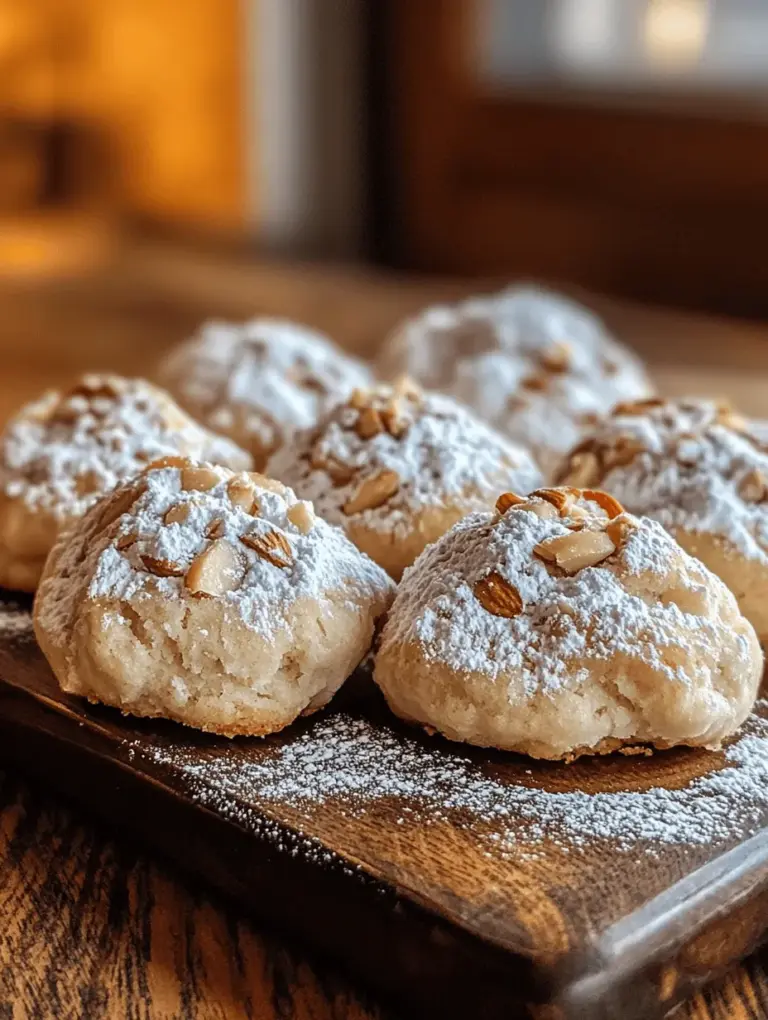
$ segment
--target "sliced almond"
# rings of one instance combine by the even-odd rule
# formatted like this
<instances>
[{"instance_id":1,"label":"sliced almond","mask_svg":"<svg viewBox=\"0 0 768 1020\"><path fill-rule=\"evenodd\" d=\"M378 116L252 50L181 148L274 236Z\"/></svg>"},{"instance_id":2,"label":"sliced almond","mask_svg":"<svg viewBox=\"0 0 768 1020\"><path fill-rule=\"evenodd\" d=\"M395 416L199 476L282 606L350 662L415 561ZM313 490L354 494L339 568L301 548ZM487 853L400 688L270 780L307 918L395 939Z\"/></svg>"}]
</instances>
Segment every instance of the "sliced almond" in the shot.
<instances>
[{"instance_id":1,"label":"sliced almond","mask_svg":"<svg viewBox=\"0 0 768 1020\"><path fill-rule=\"evenodd\" d=\"M175 523L182 524L186 522L189 518L191 510L191 506L189 502L185 502L176 504L168 509L164 515L163 522L167 526Z\"/></svg>"},{"instance_id":2,"label":"sliced almond","mask_svg":"<svg viewBox=\"0 0 768 1020\"><path fill-rule=\"evenodd\" d=\"M525 510L532 513L541 518L546 519L558 519L560 515L556 507L551 503L542 499L531 499L525 503Z\"/></svg>"},{"instance_id":3,"label":"sliced almond","mask_svg":"<svg viewBox=\"0 0 768 1020\"><path fill-rule=\"evenodd\" d=\"M287 537L281 532L272 530L248 533L240 537L240 541L276 567L283 568L290 566L293 561L293 553Z\"/></svg>"},{"instance_id":4,"label":"sliced almond","mask_svg":"<svg viewBox=\"0 0 768 1020\"><path fill-rule=\"evenodd\" d=\"M401 401L396 399L389 402L386 407L381 410L380 414L382 422L387 432L395 438L399 438L403 436L408 428L408 422L402 414Z\"/></svg>"},{"instance_id":5,"label":"sliced almond","mask_svg":"<svg viewBox=\"0 0 768 1020\"><path fill-rule=\"evenodd\" d=\"M278 495L284 496L287 491L286 487L282 482L264 475L258 472L250 472L250 477L256 485L258 487Z\"/></svg>"},{"instance_id":6,"label":"sliced almond","mask_svg":"<svg viewBox=\"0 0 768 1020\"><path fill-rule=\"evenodd\" d=\"M493 571L476 583L473 588L473 593L486 611L495 616L507 618L512 618L520 614L525 606L518 590L497 572Z\"/></svg>"},{"instance_id":7,"label":"sliced almond","mask_svg":"<svg viewBox=\"0 0 768 1020\"><path fill-rule=\"evenodd\" d=\"M205 534L208 539L219 539L224 537L226 531L226 527L222 518L214 518L208 525L205 531Z\"/></svg>"},{"instance_id":8,"label":"sliced almond","mask_svg":"<svg viewBox=\"0 0 768 1020\"><path fill-rule=\"evenodd\" d=\"M397 378L393 385L393 392L397 397L401 397L417 404L423 403L423 392L419 385L408 376L404 375Z\"/></svg>"},{"instance_id":9,"label":"sliced almond","mask_svg":"<svg viewBox=\"0 0 768 1020\"><path fill-rule=\"evenodd\" d=\"M368 406L360 410L355 426L355 431L360 438L365 440L370 439L383 432L386 428L378 411L372 407Z\"/></svg>"},{"instance_id":10,"label":"sliced almond","mask_svg":"<svg viewBox=\"0 0 768 1020\"><path fill-rule=\"evenodd\" d=\"M315 520L312 504L306 501L300 501L287 508L287 516L291 523L298 528L302 534L308 534L314 526Z\"/></svg>"},{"instance_id":11,"label":"sliced almond","mask_svg":"<svg viewBox=\"0 0 768 1020\"><path fill-rule=\"evenodd\" d=\"M583 530L549 539L535 546L533 551L540 558L554 563L568 574L574 574L587 567L595 566L615 552L616 546L606 532Z\"/></svg>"},{"instance_id":12,"label":"sliced almond","mask_svg":"<svg viewBox=\"0 0 768 1020\"><path fill-rule=\"evenodd\" d=\"M751 502L761 502L766 499L768 492L768 478L758 469L752 469L741 481L738 488L740 496L745 500Z\"/></svg>"},{"instance_id":13,"label":"sliced almond","mask_svg":"<svg viewBox=\"0 0 768 1020\"><path fill-rule=\"evenodd\" d=\"M647 398L639 400L618 402L612 409L611 414L613 417L622 416L632 416L645 414L649 410L661 407L665 404L664 400L660 398Z\"/></svg>"},{"instance_id":14,"label":"sliced almond","mask_svg":"<svg viewBox=\"0 0 768 1020\"><path fill-rule=\"evenodd\" d=\"M172 468L184 469L191 465L191 461L185 457L177 455L167 455L154 460L147 465L144 470L146 472L157 469Z\"/></svg>"},{"instance_id":15,"label":"sliced almond","mask_svg":"<svg viewBox=\"0 0 768 1020\"><path fill-rule=\"evenodd\" d=\"M194 559L185 577L185 586L191 595L199 598L220 596L230 591L237 590L242 582L246 568L243 556L227 539L219 539L209 546Z\"/></svg>"},{"instance_id":16,"label":"sliced almond","mask_svg":"<svg viewBox=\"0 0 768 1020\"><path fill-rule=\"evenodd\" d=\"M564 515L572 502L572 495L567 489L559 488L543 488L535 490L531 493L531 497L537 497L548 502L556 508L560 515Z\"/></svg>"},{"instance_id":17,"label":"sliced almond","mask_svg":"<svg viewBox=\"0 0 768 1020\"><path fill-rule=\"evenodd\" d=\"M621 547L631 526L629 522L626 518L620 519L613 519L606 525L605 530L606 534L614 544L617 549Z\"/></svg>"},{"instance_id":18,"label":"sliced almond","mask_svg":"<svg viewBox=\"0 0 768 1020\"><path fill-rule=\"evenodd\" d=\"M566 372L570 364L571 352L570 347L564 343L558 343L543 354L541 361L544 368L551 372L556 373Z\"/></svg>"},{"instance_id":19,"label":"sliced almond","mask_svg":"<svg viewBox=\"0 0 768 1020\"><path fill-rule=\"evenodd\" d=\"M260 513L260 506L256 492L255 482L247 475L237 475L230 479L227 486L227 494L233 506L242 509L247 513L256 516Z\"/></svg>"},{"instance_id":20,"label":"sliced almond","mask_svg":"<svg viewBox=\"0 0 768 1020\"><path fill-rule=\"evenodd\" d=\"M613 445L602 450L603 467L607 470L628 465L640 454L644 452L645 448L639 440L631 436L618 436Z\"/></svg>"},{"instance_id":21,"label":"sliced almond","mask_svg":"<svg viewBox=\"0 0 768 1020\"><path fill-rule=\"evenodd\" d=\"M542 375L532 375L523 379L520 384L523 389L534 391L542 391L546 389L548 383L546 377Z\"/></svg>"},{"instance_id":22,"label":"sliced almond","mask_svg":"<svg viewBox=\"0 0 768 1020\"><path fill-rule=\"evenodd\" d=\"M209 467L192 465L182 469L181 478L181 486L183 490L190 491L208 491L216 486L222 479L218 473Z\"/></svg>"},{"instance_id":23,"label":"sliced almond","mask_svg":"<svg viewBox=\"0 0 768 1020\"><path fill-rule=\"evenodd\" d=\"M369 397L365 390L358 388L354 388L351 393L348 400L348 406L356 410L360 410L366 407L368 403Z\"/></svg>"},{"instance_id":24,"label":"sliced almond","mask_svg":"<svg viewBox=\"0 0 768 1020\"><path fill-rule=\"evenodd\" d=\"M115 545L116 549L121 552L126 550L134 545L138 539L138 534L135 532L130 532L119 536L116 540Z\"/></svg>"},{"instance_id":25,"label":"sliced almond","mask_svg":"<svg viewBox=\"0 0 768 1020\"><path fill-rule=\"evenodd\" d=\"M581 494L582 498L595 503L602 508L610 519L616 517L625 512L623 505L611 495L601 490L584 489Z\"/></svg>"},{"instance_id":26,"label":"sliced almond","mask_svg":"<svg viewBox=\"0 0 768 1020\"><path fill-rule=\"evenodd\" d=\"M158 558L145 554L140 557L147 571L157 576L166 577L184 576L184 569L178 564L174 562L163 558Z\"/></svg>"},{"instance_id":27,"label":"sliced almond","mask_svg":"<svg viewBox=\"0 0 768 1020\"><path fill-rule=\"evenodd\" d=\"M512 492L503 492L498 498L495 505L497 512L502 515L511 507L525 503L526 499Z\"/></svg>"},{"instance_id":28,"label":"sliced almond","mask_svg":"<svg viewBox=\"0 0 768 1020\"><path fill-rule=\"evenodd\" d=\"M571 457L566 477L569 484L579 488L593 484L600 478L600 469L599 462L595 454L589 451L577 452Z\"/></svg>"},{"instance_id":29,"label":"sliced almond","mask_svg":"<svg viewBox=\"0 0 768 1020\"><path fill-rule=\"evenodd\" d=\"M349 516L370 509L375 509L385 504L400 489L400 476L394 471L386 469L365 479L354 494L342 507L344 513Z\"/></svg>"},{"instance_id":30,"label":"sliced almond","mask_svg":"<svg viewBox=\"0 0 768 1020\"><path fill-rule=\"evenodd\" d=\"M334 459L324 462L322 469L328 474L334 487L339 488L348 485L352 480L355 474L355 469Z\"/></svg>"},{"instance_id":31,"label":"sliced almond","mask_svg":"<svg viewBox=\"0 0 768 1020\"><path fill-rule=\"evenodd\" d=\"M83 376L69 392L69 396L86 396L90 398L103 398L114 399L119 395L121 387L116 379L95 374L88 374Z\"/></svg>"}]
</instances>

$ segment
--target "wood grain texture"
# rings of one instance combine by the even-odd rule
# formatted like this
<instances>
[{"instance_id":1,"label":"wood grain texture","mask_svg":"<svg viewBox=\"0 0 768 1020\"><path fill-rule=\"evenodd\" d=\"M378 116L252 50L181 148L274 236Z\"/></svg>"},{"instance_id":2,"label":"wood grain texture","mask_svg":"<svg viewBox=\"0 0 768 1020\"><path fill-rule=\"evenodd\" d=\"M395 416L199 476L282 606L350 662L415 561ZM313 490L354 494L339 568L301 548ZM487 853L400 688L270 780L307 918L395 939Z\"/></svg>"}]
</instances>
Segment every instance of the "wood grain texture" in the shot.
<instances>
[{"instance_id":1,"label":"wood grain texture","mask_svg":"<svg viewBox=\"0 0 768 1020\"><path fill-rule=\"evenodd\" d=\"M23 920L0 929L0 1016L178 1017L228 1016L346 1018L379 1017L377 1009L329 978L327 964L311 966L252 929L243 910L234 910L129 849L105 828L93 826L12 778L4 784L0 809L0 917L20 916ZM142 371L205 315L288 314L327 329L357 351L370 351L396 319L427 301L468 290L466 283L400 281L342 269L261 265L144 247L127 252L118 265L98 279L38 290L4 288L0 346L5 366L0 382L0 418L44 386L60 382L77 369L100 365L128 372ZM747 410L761 410L765 383L767 329L603 304L610 318L650 359L663 386L670 391L729 391ZM712 989L693 998L678 1015L703 1020L761 1020L768 1015L768 955L757 955L745 966L736 967ZM243 939L248 960L258 960L238 985L221 961L236 960ZM50 1010L53 1001L90 1009L69 1014ZM143 998L126 999L128 989L139 990ZM83 930L97 934L81 947Z\"/></svg>"}]
</instances>

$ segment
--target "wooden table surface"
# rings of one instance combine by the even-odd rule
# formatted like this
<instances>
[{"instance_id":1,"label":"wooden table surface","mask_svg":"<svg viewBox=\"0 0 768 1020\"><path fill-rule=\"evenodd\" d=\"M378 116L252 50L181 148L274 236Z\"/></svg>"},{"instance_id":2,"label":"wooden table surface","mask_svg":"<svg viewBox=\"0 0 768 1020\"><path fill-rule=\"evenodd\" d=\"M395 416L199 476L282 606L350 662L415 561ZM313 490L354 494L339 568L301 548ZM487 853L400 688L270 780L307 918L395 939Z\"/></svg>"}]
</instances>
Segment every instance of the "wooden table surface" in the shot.
<instances>
[{"instance_id":1,"label":"wooden table surface","mask_svg":"<svg viewBox=\"0 0 768 1020\"><path fill-rule=\"evenodd\" d=\"M154 1020L248 1017L258 1020L393 1020L402 1013L378 1002L332 965L264 930L233 906L56 797L11 771L0 774L0 1020L55 1018ZM369 352L395 320L429 300L466 293L467 284L385 278L352 269L251 263L145 245L133 245L96 277L42 284L0 282L0 422L21 402L82 369L110 368L130 374L148 373L158 357L206 316L288 315L327 330L355 351ZM768 327L710 320L596 301L611 323L645 354L663 391L727 394L748 412L768 416ZM726 974L715 986L686 1003L675 1016L690 1020L768 1020L768 948Z\"/></svg>"}]
</instances>

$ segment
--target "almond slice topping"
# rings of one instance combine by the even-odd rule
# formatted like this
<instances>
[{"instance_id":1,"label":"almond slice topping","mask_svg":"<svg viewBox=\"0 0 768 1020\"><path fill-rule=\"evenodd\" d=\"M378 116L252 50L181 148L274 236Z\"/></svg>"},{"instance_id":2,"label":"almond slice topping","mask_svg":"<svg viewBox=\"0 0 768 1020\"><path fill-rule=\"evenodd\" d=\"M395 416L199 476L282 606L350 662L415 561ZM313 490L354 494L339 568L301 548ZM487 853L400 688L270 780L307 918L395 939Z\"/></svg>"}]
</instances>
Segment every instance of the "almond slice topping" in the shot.
<instances>
[{"instance_id":1,"label":"almond slice topping","mask_svg":"<svg viewBox=\"0 0 768 1020\"><path fill-rule=\"evenodd\" d=\"M290 543L284 533L274 530L248 533L240 537L241 542L277 568L288 568L293 561L293 555Z\"/></svg>"},{"instance_id":2,"label":"almond slice topping","mask_svg":"<svg viewBox=\"0 0 768 1020\"><path fill-rule=\"evenodd\" d=\"M247 475L237 475L230 479L227 486L227 494L233 506L237 507L254 516L258 515L260 511L260 505L256 493L256 487L254 481Z\"/></svg>"},{"instance_id":3,"label":"almond slice topping","mask_svg":"<svg viewBox=\"0 0 768 1020\"><path fill-rule=\"evenodd\" d=\"M759 502L763 501L768 493L768 478L758 469L752 469L741 481L738 487L739 494L745 500L751 502Z\"/></svg>"},{"instance_id":4,"label":"almond slice topping","mask_svg":"<svg viewBox=\"0 0 768 1020\"><path fill-rule=\"evenodd\" d=\"M610 519L614 518L625 512L623 505L611 495L601 490L584 489L581 493L582 498L595 503L603 509Z\"/></svg>"},{"instance_id":5,"label":"almond slice topping","mask_svg":"<svg viewBox=\"0 0 768 1020\"><path fill-rule=\"evenodd\" d=\"M285 495L287 488L282 482L264 475L258 472L250 472L250 477L257 487L261 488L278 495Z\"/></svg>"},{"instance_id":6,"label":"almond slice topping","mask_svg":"<svg viewBox=\"0 0 768 1020\"><path fill-rule=\"evenodd\" d=\"M569 346L564 343L557 343L549 350L544 353L541 359L542 365L549 371L555 373L565 372L569 368L571 351Z\"/></svg>"},{"instance_id":7,"label":"almond slice topping","mask_svg":"<svg viewBox=\"0 0 768 1020\"><path fill-rule=\"evenodd\" d=\"M181 478L181 487L185 490L208 491L216 486L222 480L219 474L212 469L204 466L189 466L182 469Z\"/></svg>"},{"instance_id":8,"label":"almond slice topping","mask_svg":"<svg viewBox=\"0 0 768 1020\"><path fill-rule=\"evenodd\" d=\"M315 521L315 517L311 503L307 501L300 501L287 508L287 517L299 530L303 534L308 534L313 528Z\"/></svg>"},{"instance_id":9,"label":"almond slice topping","mask_svg":"<svg viewBox=\"0 0 768 1020\"><path fill-rule=\"evenodd\" d=\"M166 526L176 523L183 524L189 519L191 508L190 502L184 502L176 504L168 509L164 515L163 522Z\"/></svg>"},{"instance_id":10,"label":"almond slice topping","mask_svg":"<svg viewBox=\"0 0 768 1020\"><path fill-rule=\"evenodd\" d=\"M503 492L498 498L495 504L495 508L499 514L503 515L510 507L525 503L526 499L512 492Z\"/></svg>"},{"instance_id":11,"label":"almond slice topping","mask_svg":"<svg viewBox=\"0 0 768 1020\"><path fill-rule=\"evenodd\" d=\"M570 460L566 476L568 483L579 488L590 485L598 481L600 474L599 462L595 454L590 451L584 451L573 454Z\"/></svg>"},{"instance_id":12,"label":"almond slice topping","mask_svg":"<svg viewBox=\"0 0 768 1020\"><path fill-rule=\"evenodd\" d=\"M640 400L618 402L611 411L611 416L631 416L644 414L646 411L664 406L664 400L659 398L648 398Z\"/></svg>"},{"instance_id":13,"label":"almond slice topping","mask_svg":"<svg viewBox=\"0 0 768 1020\"><path fill-rule=\"evenodd\" d=\"M518 590L497 572L492 570L488 575L476 582L473 588L473 594L488 613L499 617L512 618L520 614L525 606Z\"/></svg>"},{"instance_id":14,"label":"almond slice topping","mask_svg":"<svg viewBox=\"0 0 768 1020\"><path fill-rule=\"evenodd\" d=\"M358 415L355 425L355 430L359 438L365 440L370 439L383 432L385 427L379 412L370 405L361 409Z\"/></svg>"},{"instance_id":15,"label":"almond slice topping","mask_svg":"<svg viewBox=\"0 0 768 1020\"><path fill-rule=\"evenodd\" d=\"M184 469L190 466L191 463L188 458L176 455L168 455L156 459L151 462L144 468L144 472L157 469L172 468Z\"/></svg>"},{"instance_id":16,"label":"almond slice topping","mask_svg":"<svg viewBox=\"0 0 768 1020\"><path fill-rule=\"evenodd\" d=\"M556 488L544 488L535 490L531 493L531 497L538 497L548 502L557 509L561 516L565 514L572 500L571 494L567 490Z\"/></svg>"},{"instance_id":17,"label":"almond slice topping","mask_svg":"<svg viewBox=\"0 0 768 1020\"><path fill-rule=\"evenodd\" d=\"M208 525L205 532L207 538L212 539L219 539L224 537L226 531L226 527L222 518L214 518Z\"/></svg>"},{"instance_id":18,"label":"almond slice topping","mask_svg":"<svg viewBox=\"0 0 768 1020\"><path fill-rule=\"evenodd\" d=\"M138 534L135 532L129 532L118 537L115 543L115 546L118 551L124 551L134 545L138 539Z\"/></svg>"},{"instance_id":19,"label":"almond slice topping","mask_svg":"<svg viewBox=\"0 0 768 1020\"><path fill-rule=\"evenodd\" d=\"M383 424L389 434L396 438L400 438L404 435L408 428L408 422L401 414L400 400L395 399L388 404L380 413Z\"/></svg>"},{"instance_id":20,"label":"almond slice topping","mask_svg":"<svg viewBox=\"0 0 768 1020\"><path fill-rule=\"evenodd\" d=\"M357 410L361 410L367 406L368 398L367 392L360 388L354 388L351 393L348 400L348 406Z\"/></svg>"},{"instance_id":21,"label":"almond slice topping","mask_svg":"<svg viewBox=\"0 0 768 1020\"><path fill-rule=\"evenodd\" d=\"M239 587L245 574L246 566L242 556L236 548L225 539L219 539L206 548L194 559L186 575L184 585L191 595L199 598L220 596Z\"/></svg>"},{"instance_id":22,"label":"almond slice topping","mask_svg":"<svg viewBox=\"0 0 768 1020\"><path fill-rule=\"evenodd\" d=\"M179 577L184 575L185 571L180 565L172 561L162 558L158 558L145 554L140 557L147 571L157 576L166 577Z\"/></svg>"},{"instance_id":23,"label":"almond slice topping","mask_svg":"<svg viewBox=\"0 0 768 1020\"><path fill-rule=\"evenodd\" d=\"M397 472L385 469L376 474L365 479L354 494L342 507L344 513L349 516L370 509L375 509L385 504L400 488L400 479Z\"/></svg>"},{"instance_id":24,"label":"almond slice topping","mask_svg":"<svg viewBox=\"0 0 768 1020\"><path fill-rule=\"evenodd\" d=\"M539 558L555 564L569 574L574 574L587 567L596 566L616 551L616 546L607 533L584 530L549 539L535 546L533 551Z\"/></svg>"}]
</instances>

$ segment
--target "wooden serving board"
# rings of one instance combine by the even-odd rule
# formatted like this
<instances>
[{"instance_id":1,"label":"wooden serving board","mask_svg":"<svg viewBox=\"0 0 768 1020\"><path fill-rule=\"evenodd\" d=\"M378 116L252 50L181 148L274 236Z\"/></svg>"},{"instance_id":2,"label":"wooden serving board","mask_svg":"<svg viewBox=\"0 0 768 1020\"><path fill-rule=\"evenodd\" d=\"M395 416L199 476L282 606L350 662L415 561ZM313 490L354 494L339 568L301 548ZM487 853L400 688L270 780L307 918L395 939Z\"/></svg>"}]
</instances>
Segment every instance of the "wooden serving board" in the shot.
<instances>
[{"instance_id":1,"label":"wooden serving board","mask_svg":"<svg viewBox=\"0 0 768 1020\"><path fill-rule=\"evenodd\" d=\"M32 636L28 601L0 599L0 753L142 838L251 907L263 918L330 955L422 1015L512 1017L525 1008L541 1020L595 1017L630 1019L662 1016L691 991L755 948L768 926L768 704L760 704L738 741L721 753L679 749L645 758L613 756L564 766L460 747L407 729L392 718L366 674L354 676L328 711L267 740L226 741L169 724L134 720L60 692Z\"/></svg>"}]
</instances>

